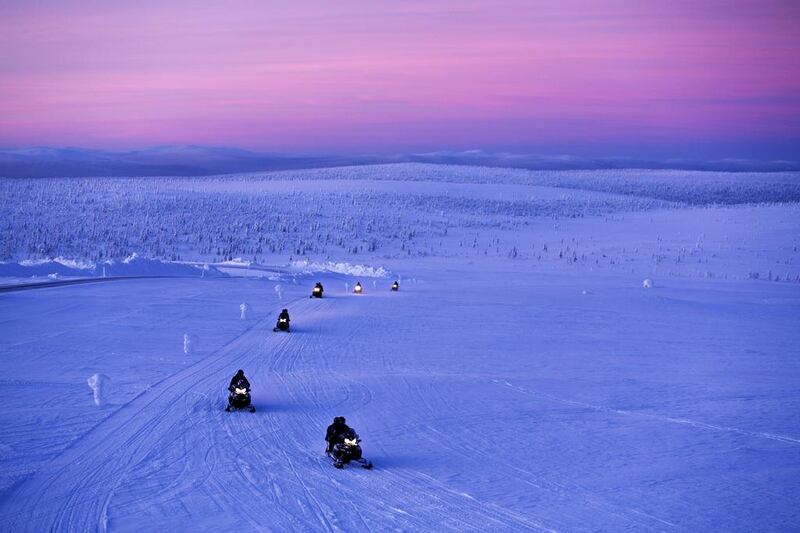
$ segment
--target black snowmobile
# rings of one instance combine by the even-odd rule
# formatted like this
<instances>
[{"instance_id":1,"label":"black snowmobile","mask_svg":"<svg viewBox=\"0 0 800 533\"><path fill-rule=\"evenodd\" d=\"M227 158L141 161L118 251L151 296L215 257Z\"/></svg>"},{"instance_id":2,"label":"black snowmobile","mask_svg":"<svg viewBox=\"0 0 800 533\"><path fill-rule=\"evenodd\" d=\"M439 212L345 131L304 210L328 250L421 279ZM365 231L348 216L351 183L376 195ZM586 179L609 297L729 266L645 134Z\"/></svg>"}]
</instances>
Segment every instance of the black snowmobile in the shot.
<instances>
[{"instance_id":1,"label":"black snowmobile","mask_svg":"<svg viewBox=\"0 0 800 533\"><path fill-rule=\"evenodd\" d=\"M395 292L399 291L399 285L398 281L394 281L391 287L391 291Z\"/></svg>"},{"instance_id":2,"label":"black snowmobile","mask_svg":"<svg viewBox=\"0 0 800 533\"><path fill-rule=\"evenodd\" d=\"M356 294L362 294L363 290L363 288L360 282L356 282L355 286L354 287L354 291L352 291Z\"/></svg>"},{"instance_id":3,"label":"black snowmobile","mask_svg":"<svg viewBox=\"0 0 800 533\"><path fill-rule=\"evenodd\" d=\"M278 320L275 327L273 331L277 332L279 331L290 332L290 320L289 315L287 309L283 309L279 316Z\"/></svg>"},{"instance_id":4,"label":"black snowmobile","mask_svg":"<svg viewBox=\"0 0 800 533\"><path fill-rule=\"evenodd\" d=\"M244 376L243 371L239 370L232 380L229 389L228 405L225 410L229 412L233 410L249 410L250 413L255 412L255 407L251 405L250 383Z\"/></svg>"},{"instance_id":5,"label":"black snowmobile","mask_svg":"<svg viewBox=\"0 0 800 533\"><path fill-rule=\"evenodd\" d=\"M334 444L331 451L327 452L329 457L333 460L334 467L341 469L347 464L354 461L366 469L373 469L373 464L362 456L362 450L360 444L361 440L354 430L348 429L342 436L342 441Z\"/></svg>"},{"instance_id":6,"label":"black snowmobile","mask_svg":"<svg viewBox=\"0 0 800 533\"><path fill-rule=\"evenodd\" d=\"M312 293L310 297L315 298L322 298L324 289L321 283L317 282L313 289L312 288Z\"/></svg>"}]
</instances>

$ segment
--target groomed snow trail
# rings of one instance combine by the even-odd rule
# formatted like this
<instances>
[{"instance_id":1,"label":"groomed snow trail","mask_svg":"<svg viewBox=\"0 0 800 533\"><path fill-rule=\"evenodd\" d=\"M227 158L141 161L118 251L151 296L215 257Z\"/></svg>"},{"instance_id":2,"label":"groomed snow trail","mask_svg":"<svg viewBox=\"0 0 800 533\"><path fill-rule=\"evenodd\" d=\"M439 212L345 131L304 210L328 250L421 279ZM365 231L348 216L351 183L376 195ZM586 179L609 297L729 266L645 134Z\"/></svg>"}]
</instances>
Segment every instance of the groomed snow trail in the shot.
<instances>
[{"instance_id":1,"label":"groomed snow trail","mask_svg":"<svg viewBox=\"0 0 800 533\"><path fill-rule=\"evenodd\" d=\"M201 518L204 528L236 527L257 530L381 530L387 523L404 530L425 530L436 524L453 530L546 530L538 522L513 511L481 502L449 488L422 472L381 470L380 462L372 472L354 468L336 471L324 456L322 436L333 406L341 412L352 412L369 405L374 392L360 381L336 373L337 358L358 355L340 351L318 361L319 369L296 372L296 366L313 346L325 344L324 321L339 306L361 308L352 314L352 336L366 332L365 299L340 297L317 300L298 298L291 307L295 323L302 322L289 334L272 332L273 318L262 319L215 353L159 382L113 413L13 491L0 507L3 529L14 531L88 531L182 528L201 509L210 514ZM253 384L256 413L224 411L226 381L238 367L245 368ZM364 435L366 456L370 454L370 435Z\"/></svg>"},{"instance_id":2,"label":"groomed snow trail","mask_svg":"<svg viewBox=\"0 0 800 533\"><path fill-rule=\"evenodd\" d=\"M133 466L147 458L165 437L186 432L186 399L194 397L198 391L219 387L221 379L232 366L241 365L256 356L266 332L268 319L264 319L213 354L154 385L104 420L88 433L70 445L65 451L33 477L25 481L0 508L3 523L12 530L51 531L80 531L105 530L107 525L107 508L115 489Z\"/></svg>"}]
</instances>

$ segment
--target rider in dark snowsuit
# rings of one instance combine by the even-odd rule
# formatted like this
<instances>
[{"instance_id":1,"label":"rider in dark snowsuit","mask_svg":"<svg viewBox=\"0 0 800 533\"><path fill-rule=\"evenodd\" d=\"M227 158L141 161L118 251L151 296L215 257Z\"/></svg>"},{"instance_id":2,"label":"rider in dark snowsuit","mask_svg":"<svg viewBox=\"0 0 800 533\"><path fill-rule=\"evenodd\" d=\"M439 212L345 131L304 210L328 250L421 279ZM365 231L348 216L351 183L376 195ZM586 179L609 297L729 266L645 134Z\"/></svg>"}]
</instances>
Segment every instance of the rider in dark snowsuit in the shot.
<instances>
[{"instance_id":1,"label":"rider in dark snowsuit","mask_svg":"<svg viewBox=\"0 0 800 533\"><path fill-rule=\"evenodd\" d=\"M229 391L232 392L237 388L241 388L250 389L250 384L246 377L245 377L243 369L239 369L232 379L228 388Z\"/></svg>"},{"instance_id":2,"label":"rider in dark snowsuit","mask_svg":"<svg viewBox=\"0 0 800 533\"><path fill-rule=\"evenodd\" d=\"M228 405L225 411L230 411L233 409L247 409L251 412L255 412L255 407L251 406L250 388L250 384L242 369L239 369L230 382L228 389L230 393L228 397ZM244 388L244 392L240 391Z\"/></svg>"},{"instance_id":3,"label":"rider in dark snowsuit","mask_svg":"<svg viewBox=\"0 0 800 533\"><path fill-rule=\"evenodd\" d=\"M337 415L334 419L332 424L327 428L325 440L328 442L326 452L329 453L333 451L333 447L337 444L343 442L346 433L352 429L345 423L345 418Z\"/></svg>"}]
</instances>

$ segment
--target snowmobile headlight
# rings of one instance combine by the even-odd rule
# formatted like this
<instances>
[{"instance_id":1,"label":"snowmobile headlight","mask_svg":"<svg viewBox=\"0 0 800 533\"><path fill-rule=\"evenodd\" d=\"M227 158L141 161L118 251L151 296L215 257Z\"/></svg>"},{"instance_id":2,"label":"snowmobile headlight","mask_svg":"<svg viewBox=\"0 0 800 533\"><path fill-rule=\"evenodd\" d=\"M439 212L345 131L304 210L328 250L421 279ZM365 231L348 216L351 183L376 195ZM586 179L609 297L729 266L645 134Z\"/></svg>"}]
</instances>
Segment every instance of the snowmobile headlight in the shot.
<instances>
[{"instance_id":1,"label":"snowmobile headlight","mask_svg":"<svg viewBox=\"0 0 800 533\"><path fill-rule=\"evenodd\" d=\"M243 395L247 393L247 389L245 388L235 388L235 393L239 395Z\"/></svg>"},{"instance_id":2,"label":"snowmobile headlight","mask_svg":"<svg viewBox=\"0 0 800 533\"><path fill-rule=\"evenodd\" d=\"M278 320L282 323L286 323L287 321L287 319L285 318L281 318Z\"/></svg>"},{"instance_id":3,"label":"snowmobile headlight","mask_svg":"<svg viewBox=\"0 0 800 533\"><path fill-rule=\"evenodd\" d=\"M349 439L345 438L344 441L345 444L349 446L355 446L359 443L358 442L357 438Z\"/></svg>"}]
</instances>

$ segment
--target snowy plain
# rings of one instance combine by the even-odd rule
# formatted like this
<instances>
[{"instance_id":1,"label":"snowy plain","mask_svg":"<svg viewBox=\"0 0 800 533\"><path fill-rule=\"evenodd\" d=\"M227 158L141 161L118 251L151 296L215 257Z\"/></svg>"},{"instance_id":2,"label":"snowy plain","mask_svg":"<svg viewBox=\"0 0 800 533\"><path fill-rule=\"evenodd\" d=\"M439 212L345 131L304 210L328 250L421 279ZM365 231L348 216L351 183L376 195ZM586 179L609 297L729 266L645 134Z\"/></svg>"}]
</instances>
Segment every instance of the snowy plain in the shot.
<instances>
[{"instance_id":1,"label":"snowy plain","mask_svg":"<svg viewBox=\"0 0 800 533\"><path fill-rule=\"evenodd\" d=\"M129 178L2 181L0 280L0 366L0 531L253 530L400 531L787 531L800 529L800 211L797 174L740 174L651 171L545 172L406 164L199 178ZM358 430L375 470L334 470L323 454L325 426L339 414ZM245 369L253 385L255 413L224 413L226 383L237 368ZM13 290L18 284L101 276L107 264L104 282ZM99 372L111 378L104 406L96 406L87 379ZM294 317L292 334L272 333L277 312L286 306ZM326 285L325 299L307 298L315 280ZM389 293L390 281L400 278L400 292ZM366 294L350 292L360 279Z\"/></svg>"}]
</instances>

